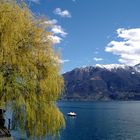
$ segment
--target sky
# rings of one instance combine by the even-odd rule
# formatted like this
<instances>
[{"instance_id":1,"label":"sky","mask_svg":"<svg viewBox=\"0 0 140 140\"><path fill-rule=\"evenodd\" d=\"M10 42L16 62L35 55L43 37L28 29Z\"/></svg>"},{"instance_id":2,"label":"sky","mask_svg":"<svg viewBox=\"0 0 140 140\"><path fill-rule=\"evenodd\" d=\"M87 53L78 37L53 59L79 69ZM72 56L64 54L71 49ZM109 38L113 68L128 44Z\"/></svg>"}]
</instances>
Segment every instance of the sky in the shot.
<instances>
[{"instance_id":1,"label":"sky","mask_svg":"<svg viewBox=\"0 0 140 140\"><path fill-rule=\"evenodd\" d=\"M54 47L59 49L61 53L61 58L60 62L62 65L62 73L69 71L77 67L93 66L97 64L117 64L134 65L140 63L140 7L140 0L31 0L30 8L35 15L43 16L49 19L45 22L51 25L51 30L53 34L50 38L54 43Z\"/></svg>"}]
</instances>

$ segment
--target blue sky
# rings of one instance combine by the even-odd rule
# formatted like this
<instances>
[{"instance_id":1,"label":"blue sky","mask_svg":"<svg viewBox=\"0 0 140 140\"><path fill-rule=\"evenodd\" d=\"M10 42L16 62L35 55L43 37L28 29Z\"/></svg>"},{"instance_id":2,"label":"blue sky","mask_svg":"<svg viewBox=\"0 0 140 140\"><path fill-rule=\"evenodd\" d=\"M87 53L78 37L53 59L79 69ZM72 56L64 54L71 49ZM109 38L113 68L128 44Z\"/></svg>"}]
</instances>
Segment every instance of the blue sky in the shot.
<instances>
[{"instance_id":1,"label":"blue sky","mask_svg":"<svg viewBox=\"0 0 140 140\"><path fill-rule=\"evenodd\" d=\"M62 64L62 72L69 71L77 67L81 67L86 66L100 64L113 64L120 63L128 65L134 65L140 62L140 55L139 57L140 49L140 7L140 0L32 0L30 7L33 12L37 15L43 15L47 17L52 25L52 31L54 34L53 39L54 37L55 47L60 49L62 58L61 62Z\"/></svg>"}]
</instances>

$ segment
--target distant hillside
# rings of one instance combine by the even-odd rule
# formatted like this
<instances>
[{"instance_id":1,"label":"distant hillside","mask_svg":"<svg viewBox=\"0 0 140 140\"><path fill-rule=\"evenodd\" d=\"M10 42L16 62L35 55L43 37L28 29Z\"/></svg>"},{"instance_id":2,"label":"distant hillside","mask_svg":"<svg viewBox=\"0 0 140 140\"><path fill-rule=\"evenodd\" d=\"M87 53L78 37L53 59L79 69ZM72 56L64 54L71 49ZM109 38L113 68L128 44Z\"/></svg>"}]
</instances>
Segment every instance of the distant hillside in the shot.
<instances>
[{"instance_id":1,"label":"distant hillside","mask_svg":"<svg viewBox=\"0 0 140 140\"><path fill-rule=\"evenodd\" d=\"M62 98L62 99L69 100L140 100L140 64L139 64L135 66L134 67L122 65L98 65L94 67L92 66L87 67L83 68L77 68L71 71L64 74L63 75L65 82L65 94Z\"/></svg>"}]
</instances>

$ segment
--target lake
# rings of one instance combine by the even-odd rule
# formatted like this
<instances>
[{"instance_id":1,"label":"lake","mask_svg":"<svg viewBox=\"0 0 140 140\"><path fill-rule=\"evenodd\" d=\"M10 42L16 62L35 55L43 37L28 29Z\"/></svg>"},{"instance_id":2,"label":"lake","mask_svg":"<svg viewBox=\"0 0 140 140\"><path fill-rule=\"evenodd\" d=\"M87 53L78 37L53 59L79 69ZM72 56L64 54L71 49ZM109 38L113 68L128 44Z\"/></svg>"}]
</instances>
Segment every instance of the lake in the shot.
<instances>
[{"instance_id":1,"label":"lake","mask_svg":"<svg viewBox=\"0 0 140 140\"><path fill-rule=\"evenodd\" d=\"M58 102L58 105L60 109L63 113L65 117L66 121L66 127L61 133L60 140L139 140L140 138L140 102L138 101L120 101L116 102ZM71 111L75 112L77 113L77 117L71 117L67 116L67 113ZM46 140L48 140L47 137Z\"/></svg>"},{"instance_id":2,"label":"lake","mask_svg":"<svg viewBox=\"0 0 140 140\"><path fill-rule=\"evenodd\" d=\"M61 140L136 140L140 139L140 102L128 102L124 101L126 102L61 102L58 104L62 112L63 112L66 117L66 125L67 123L66 129L62 132L61 136ZM72 118L67 116L67 112L71 112L69 111L73 111L77 113L77 117L76 118Z\"/></svg>"}]
</instances>

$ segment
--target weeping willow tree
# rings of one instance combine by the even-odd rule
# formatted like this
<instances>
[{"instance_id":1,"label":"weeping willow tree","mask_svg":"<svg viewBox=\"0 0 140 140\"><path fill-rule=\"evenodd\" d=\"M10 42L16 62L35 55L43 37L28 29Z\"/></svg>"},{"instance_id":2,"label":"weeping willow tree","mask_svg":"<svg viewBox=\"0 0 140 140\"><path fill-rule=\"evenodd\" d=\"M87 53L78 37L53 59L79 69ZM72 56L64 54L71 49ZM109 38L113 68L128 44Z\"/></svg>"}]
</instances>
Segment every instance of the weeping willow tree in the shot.
<instances>
[{"instance_id":1,"label":"weeping willow tree","mask_svg":"<svg viewBox=\"0 0 140 140\"><path fill-rule=\"evenodd\" d=\"M47 29L49 25L43 24L45 20L35 17L24 3L17 4L15 0L8 1L4 0L0 0L0 103L1 107L5 108L6 104L9 103L13 110L13 114L14 126L18 127L22 130L26 130L27 135L32 137L37 136L38 138L47 134L50 135L55 135L64 125L64 119L62 114L56 106L56 102L62 93L64 84L63 79L60 74L60 65L58 60L59 56L54 50L52 46L52 41L48 38L51 34Z\"/></svg>"}]
</instances>

